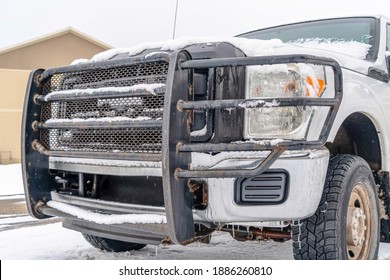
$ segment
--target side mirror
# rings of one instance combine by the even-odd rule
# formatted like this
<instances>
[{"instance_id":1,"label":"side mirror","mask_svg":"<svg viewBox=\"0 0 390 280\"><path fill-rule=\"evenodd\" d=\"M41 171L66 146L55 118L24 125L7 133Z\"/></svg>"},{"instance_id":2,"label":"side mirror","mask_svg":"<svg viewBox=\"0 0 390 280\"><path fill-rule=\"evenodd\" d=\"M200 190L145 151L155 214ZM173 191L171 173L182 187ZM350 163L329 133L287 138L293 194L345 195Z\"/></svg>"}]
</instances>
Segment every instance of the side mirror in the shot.
<instances>
[{"instance_id":1,"label":"side mirror","mask_svg":"<svg viewBox=\"0 0 390 280\"><path fill-rule=\"evenodd\" d=\"M388 72L385 71L377 68L375 67L370 67L368 70L368 76L370 76L370 77L378 80L384 82L388 83L390 81L390 77L388 73ZM385 59L388 61L388 58ZM389 66L389 63L388 64Z\"/></svg>"}]
</instances>

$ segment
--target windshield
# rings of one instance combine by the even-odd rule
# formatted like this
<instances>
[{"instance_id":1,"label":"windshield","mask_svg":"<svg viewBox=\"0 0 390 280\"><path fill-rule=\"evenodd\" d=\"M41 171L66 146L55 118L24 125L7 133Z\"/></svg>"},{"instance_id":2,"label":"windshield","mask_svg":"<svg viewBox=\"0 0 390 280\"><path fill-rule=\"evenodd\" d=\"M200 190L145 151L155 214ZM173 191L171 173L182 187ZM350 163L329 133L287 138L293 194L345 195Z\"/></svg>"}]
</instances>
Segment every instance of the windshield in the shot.
<instances>
[{"instance_id":1,"label":"windshield","mask_svg":"<svg viewBox=\"0 0 390 280\"><path fill-rule=\"evenodd\" d=\"M324 49L339 52L362 59L372 60L376 59L376 49L377 44L376 39L376 18L345 18L316 21L300 23L269 28L246 33L239 35L239 37L268 40L269 39L279 39L286 43L302 46Z\"/></svg>"}]
</instances>

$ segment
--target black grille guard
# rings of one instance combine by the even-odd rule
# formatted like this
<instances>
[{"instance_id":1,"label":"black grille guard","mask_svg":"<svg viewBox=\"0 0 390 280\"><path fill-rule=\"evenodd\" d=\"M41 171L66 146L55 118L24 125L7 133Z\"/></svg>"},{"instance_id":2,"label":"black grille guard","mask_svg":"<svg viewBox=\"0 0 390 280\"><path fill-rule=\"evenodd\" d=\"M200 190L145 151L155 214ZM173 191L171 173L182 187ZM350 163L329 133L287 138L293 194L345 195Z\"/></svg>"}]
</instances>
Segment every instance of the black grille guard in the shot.
<instances>
[{"instance_id":1,"label":"black grille guard","mask_svg":"<svg viewBox=\"0 0 390 280\"><path fill-rule=\"evenodd\" d=\"M169 65L165 95L163 120L147 122L149 126L162 126L162 145L161 158L155 155L124 153L120 153L120 159L139 160L162 160L162 170L165 210L172 240L176 243L186 244L195 238L192 200L187 183L189 178L250 177L263 173L285 150L317 149L324 146L328 137L342 99L342 72L338 63L334 59L304 55L295 55L193 60L188 52L181 50L169 54L154 55L152 59L169 61ZM305 141L299 140L279 143L275 146L252 143L191 143L190 127L191 123L191 110L217 110L225 108L237 108L251 100L247 99L200 101L192 101L194 84L193 69L206 69L220 67L228 67L277 64L282 63L307 63L332 67L334 74L334 98L279 98L261 99L266 102L275 100L281 106L325 106L330 108L318 139L314 141ZM43 214L34 211L37 202L50 192L52 187L44 183L51 180L48 171L48 155L82 157L87 156L85 152L63 153L50 151L39 142L39 130L48 128L40 120L40 103L45 101L41 95L43 82L55 74L78 70L108 68L118 65L143 63L149 60L144 57L139 57L95 63L89 63L46 70L37 70L31 73L25 101L22 134L22 161L25 191L30 211L36 217ZM265 160L252 170L233 169L225 170L189 170L188 167L191 162L191 152L217 153L224 151L271 151ZM98 153L102 156L115 159L115 155L108 153ZM37 191L30 193L28 188L33 185L39 186ZM252 108L260 108L265 105L258 102ZM91 153L88 157L95 156Z\"/></svg>"}]
</instances>

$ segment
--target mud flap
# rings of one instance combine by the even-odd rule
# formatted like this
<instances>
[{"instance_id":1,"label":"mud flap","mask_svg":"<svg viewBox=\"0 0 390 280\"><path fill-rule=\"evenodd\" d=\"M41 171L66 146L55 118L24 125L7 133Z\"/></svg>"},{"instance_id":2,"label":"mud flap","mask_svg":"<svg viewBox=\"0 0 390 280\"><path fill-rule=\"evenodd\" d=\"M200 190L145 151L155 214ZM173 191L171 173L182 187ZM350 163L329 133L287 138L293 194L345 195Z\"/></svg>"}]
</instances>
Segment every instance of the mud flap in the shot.
<instances>
[{"instance_id":1,"label":"mud flap","mask_svg":"<svg viewBox=\"0 0 390 280\"><path fill-rule=\"evenodd\" d=\"M389 172L385 171L378 171L374 173L374 178L377 185L379 185L379 189L378 189L381 208L383 204L384 210L384 214L381 210L381 220L380 225L381 229L380 234L381 242L390 243L390 183Z\"/></svg>"}]
</instances>

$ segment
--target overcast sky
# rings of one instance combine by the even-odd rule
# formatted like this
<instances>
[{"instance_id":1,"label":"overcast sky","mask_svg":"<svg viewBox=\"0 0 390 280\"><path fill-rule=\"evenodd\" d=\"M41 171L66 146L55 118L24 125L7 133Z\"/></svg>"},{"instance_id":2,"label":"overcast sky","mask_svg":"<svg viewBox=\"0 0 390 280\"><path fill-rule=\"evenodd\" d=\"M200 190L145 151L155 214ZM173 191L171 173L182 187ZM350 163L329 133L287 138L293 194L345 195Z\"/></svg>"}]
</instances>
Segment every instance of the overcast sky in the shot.
<instances>
[{"instance_id":1,"label":"overcast sky","mask_svg":"<svg viewBox=\"0 0 390 280\"><path fill-rule=\"evenodd\" d=\"M129 47L142 42L172 39L176 0L113 0L107 1L89 0L0 0L0 49L53 32L71 26L83 32L114 47ZM316 1L292 0L179 0L176 33L176 38L187 36L231 36L251 30L274 25L297 21L336 16L370 14L379 14L390 17L390 8L387 0L336 0Z\"/></svg>"}]
</instances>

